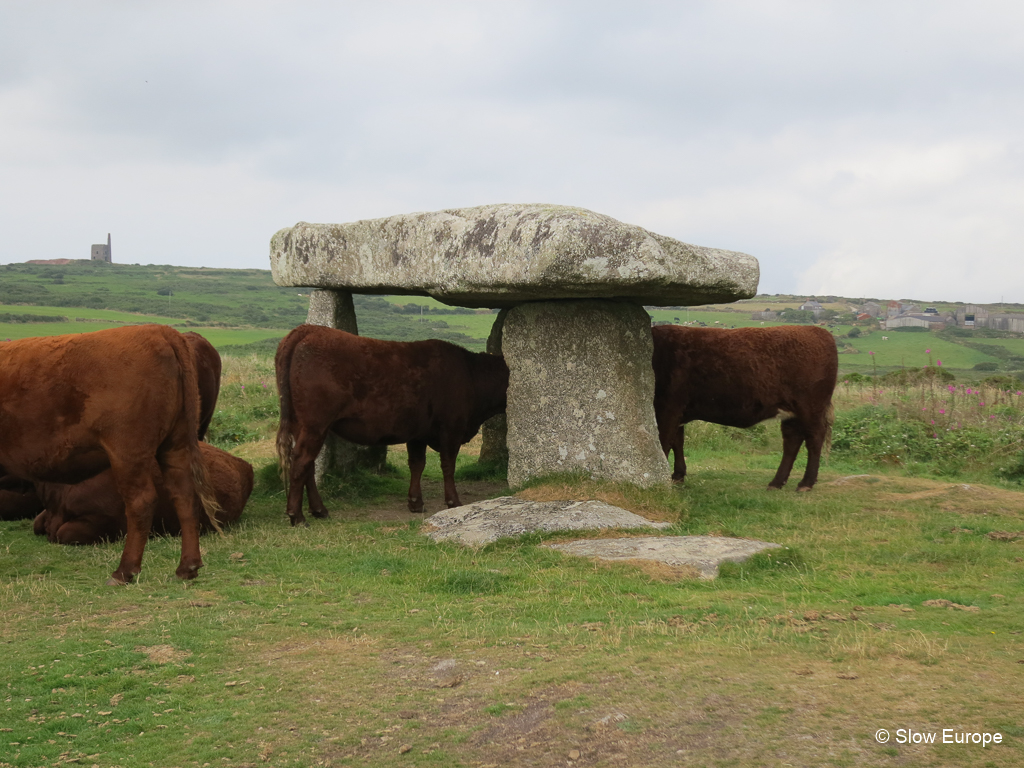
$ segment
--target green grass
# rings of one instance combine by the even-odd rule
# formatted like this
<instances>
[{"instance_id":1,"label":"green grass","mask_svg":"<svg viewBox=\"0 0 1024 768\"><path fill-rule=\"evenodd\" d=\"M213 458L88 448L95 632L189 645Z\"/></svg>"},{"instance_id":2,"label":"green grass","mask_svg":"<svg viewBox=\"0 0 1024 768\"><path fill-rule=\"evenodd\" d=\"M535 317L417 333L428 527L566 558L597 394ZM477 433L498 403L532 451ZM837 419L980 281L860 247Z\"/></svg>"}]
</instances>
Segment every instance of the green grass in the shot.
<instances>
[{"instance_id":1,"label":"green grass","mask_svg":"<svg viewBox=\"0 0 1024 768\"><path fill-rule=\"evenodd\" d=\"M399 451L384 477L365 473L322 486L333 517L296 530L287 525L277 468L268 456L257 461L257 488L239 526L203 541L206 567L192 584L174 580L179 540L153 539L138 583L118 590L102 585L120 555L120 544L69 549L32 536L29 521L0 524L0 628L3 729L0 766L34 767L76 758L85 765L391 765L564 764L572 752L610 764L677 765L684 755L696 765L829 764L846 749L863 765L888 765L895 754L913 765L922 753L872 740L878 727L930 726L1002 731L1008 741L984 757L998 767L1019 764L1024 751L1015 720L1017 661L1024 656L1019 544L987 535L1024 529L1024 494L996 481L985 462L938 482L876 457L874 449L833 449L814 492L765 491L781 455L778 425L770 422L747 431L697 423L687 426L688 481L681 487L649 491L567 478L533 484L526 494L564 491L622 498L620 503L674 523L666 534L738 536L773 541L787 547L724 570L717 581L674 580L632 565L602 565L539 546L555 536L527 536L477 550L431 543L407 513L373 522L373 509L403 510L408 474ZM271 359L256 353L225 357L224 382L212 433L241 453L271 441L277 417ZM843 414L867 405L892 409L894 416L875 423L906 424L926 388L845 387L837 400ZM976 751L939 745L928 755L946 765L977 765ZM461 456L460 490L476 482L472 457ZM436 453L429 451L426 479L436 487L440 474ZM974 396L958 390L959 407L976 407ZM941 599L970 610L924 606ZM976 412L971 429L989 428ZM844 475L871 477L833 485ZM1013 399L999 406L1019 416ZM233 424L245 434L225 439Z\"/></svg>"},{"instance_id":2,"label":"green grass","mask_svg":"<svg viewBox=\"0 0 1024 768\"><path fill-rule=\"evenodd\" d=\"M976 511L943 508L933 499L914 498L898 475L881 472L875 485L821 486L809 495L763 490L777 457L706 452L694 444L695 474L676 493L685 509L671 533L724 533L785 543L792 556L730 569L716 582L658 580L631 566L601 566L525 543L477 551L429 542L414 523L360 523L339 513L304 530L286 526L280 492L261 484L241 523L224 536L204 538L206 567L190 585L174 580L178 540L152 540L139 583L119 590L101 586L120 553L120 545L62 549L30 535L27 523L0 523L5 570L0 586L2 677L7 686L1 765L37 766L76 756L84 764L228 765L441 764L507 763L531 756L545 764L579 749L628 754L635 765L676 765L682 748L699 764L714 764L722 748L739 764L828 764L828 755L853 745L863 765L885 764L873 730L911 724L1005 731L1008 743L984 756L1002 767L1020 763L1022 739L1010 735L1021 641L1024 607L1019 598L1019 545L988 539L985 529L1018 530L1021 510L989 511L982 527ZM938 746L931 755L946 765L975 765L976 752ZM922 606L935 598L978 609L974 612ZM511 729L496 741L487 735L498 722ZM883 502L887 494L905 495L903 502Z\"/></svg>"}]
</instances>

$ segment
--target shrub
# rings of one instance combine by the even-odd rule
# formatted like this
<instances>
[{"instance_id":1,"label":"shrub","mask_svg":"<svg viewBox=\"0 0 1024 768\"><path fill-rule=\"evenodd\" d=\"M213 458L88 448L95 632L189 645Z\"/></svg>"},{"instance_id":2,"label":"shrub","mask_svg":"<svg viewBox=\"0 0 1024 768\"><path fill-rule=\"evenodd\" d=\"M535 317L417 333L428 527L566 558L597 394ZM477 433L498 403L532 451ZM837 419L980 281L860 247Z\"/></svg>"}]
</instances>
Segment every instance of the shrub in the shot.
<instances>
[{"instance_id":1,"label":"shrub","mask_svg":"<svg viewBox=\"0 0 1024 768\"><path fill-rule=\"evenodd\" d=\"M973 366L973 370L980 371L994 371L998 370L998 364L993 361L986 361L977 363Z\"/></svg>"},{"instance_id":2,"label":"shrub","mask_svg":"<svg viewBox=\"0 0 1024 768\"><path fill-rule=\"evenodd\" d=\"M861 329L855 326L846 334L850 338L858 338L861 334Z\"/></svg>"},{"instance_id":3,"label":"shrub","mask_svg":"<svg viewBox=\"0 0 1024 768\"><path fill-rule=\"evenodd\" d=\"M984 385L1001 389L1009 389L1015 387L1018 383L1016 379L1008 375L997 375L985 378L981 383Z\"/></svg>"}]
</instances>

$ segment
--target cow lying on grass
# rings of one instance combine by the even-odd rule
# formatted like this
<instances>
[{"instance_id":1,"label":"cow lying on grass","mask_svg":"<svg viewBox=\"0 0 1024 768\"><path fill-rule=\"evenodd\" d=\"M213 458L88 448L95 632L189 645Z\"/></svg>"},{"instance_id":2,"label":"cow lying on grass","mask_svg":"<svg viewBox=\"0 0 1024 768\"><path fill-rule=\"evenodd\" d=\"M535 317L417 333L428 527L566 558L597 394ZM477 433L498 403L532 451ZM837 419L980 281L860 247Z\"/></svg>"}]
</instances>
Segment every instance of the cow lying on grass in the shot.
<instances>
[{"instance_id":1,"label":"cow lying on grass","mask_svg":"<svg viewBox=\"0 0 1024 768\"><path fill-rule=\"evenodd\" d=\"M484 421L505 410L509 371L502 356L472 352L440 340L397 342L371 339L320 326L302 325L290 332L279 345L275 360L281 417L276 446L287 487L287 512L293 526L306 522L302 512L303 488L308 496L310 513L318 519L328 515L315 484L314 463L329 431L356 444L372 446L406 443L411 477L408 502L411 513L424 511L420 481L428 445L440 453L447 507L461 505L454 482L455 461L460 447L475 435Z\"/></svg>"},{"instance_id":2,"label":"cow lying on grass","mask_svg":"<svg viewBox=\"0 0 1024 768\"><path fill-rule=\"evenodd\" d=\"M34 518L42 509L42 503L31 484L19 490L0 490L0 521L9 521Z\"/></svg>"},{"instance_id":3,"label":"cow lying on grass","mask_svg":"<svg viewBox=\"0 0 1024 768\"><path fill-rule=\"evenodd\" d=\"M176 574L183 579L193 579L202 565L194 500L197 492L211 519L216 512L216 501L209 485L197 438L200 420L197 374L192 352L182 335L168 326L146 324L72 335L30 338L0 344L0 488L20 482L79 483L108 469L126 508L127 534L121 559L108 584L128 583L139 572L157 501L156 477L172 502L182 529L182 555Z\"/></svg>"},{"instance_id":4,"label":"cow lying on grass","mask_svg":"<svg viewBox=\"0 0 1024 768\"><path fill-rule=\"evenodd\" d=\"M675 451L673 479L682 483L686 474L683 425L695 420L745 428L782 414L783 459L768 488L781 489L787 481L802 443L806 442L808 455L805 473L797 488L807 492L816 483L822 449L831 431L833 415L831 400L837 377L838 357L835 341L828 331L814 326L783 326L767 328L724 329L657 326L652 329L654 343L655 411L662 448L666 454Z\"/></svg>"},{"instance_id":5,"label":"cow lying on grass","mask_svg":"<svg viewBox=\"0 0 1024 768\"><path fill-rule=\"evenodd\" d=\"M118 493L111 471L109 470L76 485L37 483L36 490L46 507L34 520L34 530L37 535L46 535L50 542L64 544L93 544L102 541L114 541L124 536L128 528L124 502ZM206 443L200 443L200 448L209 480L220 508L216 515L218 527L238 521L253 487L253 469L249 463ZM180 535L181 527L172 504L162 485L162 478L158 475L154 480L158 498L151 531L157 534ZM195 496L193 508L200 525L200 533L208 532L214 528L199 498Z\"/></svg>"},{"instance_id":6,"label":"cow lying on grass","mask_svg":"<svg viewBox=\"0 0 1024 768\"><path fill-rule=\"evenodd\" d=\"M198 438L203 441L213 416L219 392L222 366L222 362L218 352L203 336L193 331L182 334L191 351L195 363L200 396ZM43 509L43 503L31 483L23 482L18 490L0 490L0 520L34 519Z\"/></svg>"}]
</instances>

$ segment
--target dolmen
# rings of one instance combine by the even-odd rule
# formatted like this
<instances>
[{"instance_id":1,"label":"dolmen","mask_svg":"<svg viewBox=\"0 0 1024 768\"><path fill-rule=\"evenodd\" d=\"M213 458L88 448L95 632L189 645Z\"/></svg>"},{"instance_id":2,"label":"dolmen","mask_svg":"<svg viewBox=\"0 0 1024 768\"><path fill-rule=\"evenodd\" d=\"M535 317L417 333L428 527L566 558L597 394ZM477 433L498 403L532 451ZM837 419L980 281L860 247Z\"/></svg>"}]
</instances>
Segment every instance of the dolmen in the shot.
<instances>
[{"instance_id":1,"label":"dolmen","mask_svg":"<svg viewBox=\"0 0 1024 768\"><path fill-rule=\"evenodd\" d=\"M671 471L660 447L653 408L654 388L651 323L645 306L682 306L736 301L756 294L759 273L756 259L745 254L687 244L592 211L568 206L497 204L335 224L300 223L276 233L271 239L270 262L278 285L312 288L309 322L357 332L352 293L426 295L453 306L502 309L489 347L504 354L510 373L506 419L510 486L518 486L533 477L560 472L584 472L593 477L648 486L669 483Z\"/></svg>"}]
</instances>

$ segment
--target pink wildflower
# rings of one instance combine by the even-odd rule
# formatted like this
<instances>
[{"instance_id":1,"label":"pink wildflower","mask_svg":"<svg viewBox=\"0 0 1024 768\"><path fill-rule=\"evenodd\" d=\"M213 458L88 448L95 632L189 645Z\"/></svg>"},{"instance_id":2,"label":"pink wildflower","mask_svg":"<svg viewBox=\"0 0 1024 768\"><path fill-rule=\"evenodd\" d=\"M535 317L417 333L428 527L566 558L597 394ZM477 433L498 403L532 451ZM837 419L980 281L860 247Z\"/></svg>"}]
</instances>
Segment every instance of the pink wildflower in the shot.
<instances>
[{"instance_id":1,"label":"pink wildflower","mask_svg":"<svg viewBox=\"0 0 1024 768\"><path fill-rule=\"evenodd\" d=\"M939 412L941 414L945 414L945 409L940 409Z\"/></svg>"},{"instance_id":2,"label":"pink wildflower","mask_svg":"<svg viewBox=\"0 0 1024 768\"><path fill-rule=\"evenodd\" d=\"M938 359L936 360L937 366L941 367L942 364L941 360Z\"/></svg>"},{"instance_id":3,"label":"pink wildflower","mask_svg":"<svg viewBox=\"0 0 1024 768\"><path fill-rule=\"evenodd\" d=\"M930 349L926 349L925 352L926 354L930 354L931 350Z\"/></svg>"}]
</instances>

